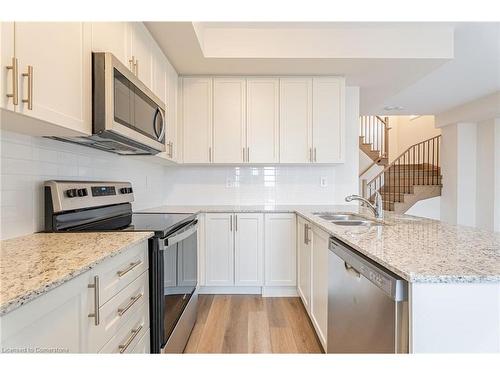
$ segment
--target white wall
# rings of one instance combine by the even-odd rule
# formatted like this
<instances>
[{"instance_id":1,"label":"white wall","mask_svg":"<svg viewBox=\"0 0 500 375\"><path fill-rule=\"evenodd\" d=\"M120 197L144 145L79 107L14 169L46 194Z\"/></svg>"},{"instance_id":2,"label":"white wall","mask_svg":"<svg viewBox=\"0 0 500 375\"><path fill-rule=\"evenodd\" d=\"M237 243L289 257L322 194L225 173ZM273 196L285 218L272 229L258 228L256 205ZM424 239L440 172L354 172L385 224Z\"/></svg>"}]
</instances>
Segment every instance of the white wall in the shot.
<instances>
[{"instance_id":1,"label":"white wall","mask_svg":"<svg viewBox=\"0 0 500 375\"><path fill-rule=\"evenodd\" d=\"M128 157L124 157L80 146L43 138L27 136L16 133L1 131L0 151L1 155L0 166L0 208L1 212L0 229L0 238L4 239L43 230L44 222L43 215L44 211L43 182L50 179L91 180L123 180L132 182L136 200L133 207L137 209L160 205L166 200L163 191L166 171L163 166Z\"/></svg>"},{"instance_id":2,"label":"white wall","mask_svg":"<svg viewBox=\"0 0 500 375\"><path fill-rule=\"evenodd\" d=\"M167 204L326 204L343 202L345 196L358 192L358 143L359 88L347 87L346 92L346 163L333 166L308 166L230 167L211 166L201 167L167 167L132 157L124 157L68 143L3 131L0 134L1 159L0 164L1 181L0 186L0 238L8 238L43 230L43 181L51 179L90 180L123 180L132 182L136 199L133 205L135 210ZM327 187L320 187L321 177L326 177Z\"/></svg>"},{"instance_id":3,"label":"white wall","mask_svg":"<svg viewBox=\"0 0 500 375\"><path fill-rule=\"evenodd\" d=\"M495 129L494 120L483 121L477 124L477 154L476 163L477 177L476 202L476 223L477 227L489 230L494 230L494 225L495 189L491 188L495 186L495 158L491 156L495 155Z\"/></svg>"},{"instance_id":4,"label":"white wall","mask_svg":"<svg viewBox=\"0 0 500 375\"><path fill-rule=\"evenodd\" d=\"M405 214L416 216L423 217L431 219L440 220L441 212L441 197L435 197L419 201L412 206Z\"/></svg>"},{"instance_id":5,"label":"white wall","mask_svg":"<svg viewBox=\"0 0 500 375\"><path fill-rule=\"evenodd\" d=\"M494 210L495 210L494 217L495 226L494 224L494 230L500 232L500 118L495 119L495 143L494 147L495 151L495 168L494 166L495 172L495 193Z\"/></svg>"}]
</instances>

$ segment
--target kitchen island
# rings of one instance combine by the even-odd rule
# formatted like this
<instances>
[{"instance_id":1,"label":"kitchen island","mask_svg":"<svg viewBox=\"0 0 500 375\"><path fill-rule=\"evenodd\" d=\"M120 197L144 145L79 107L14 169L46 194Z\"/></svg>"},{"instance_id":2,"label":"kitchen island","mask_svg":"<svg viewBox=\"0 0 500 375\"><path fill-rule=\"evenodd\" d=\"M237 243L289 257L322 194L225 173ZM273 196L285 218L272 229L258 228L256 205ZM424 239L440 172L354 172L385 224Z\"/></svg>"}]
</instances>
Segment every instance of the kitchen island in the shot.
<instances>
[{"instance_id":1,"label":"kitchen island","mask_svg":"<svg viewBox=\"0 0 500 375\"><path fill-rule=\"evenodd\" d=\"M423 352L500 352L500 233L486 231L470 227L451 225L440 221L386 212L384 219L379 222L383 225L353 227L339 226L321 218L313 213L322 212L353 213L374 220L371 212L364 208L351 205L320 206L280 205L244 206L216 205L210 206L166 206L146 210L147 212L228 213L284 213L295 214L312 225L337 238L357 251L409 282L409 350L414 353Z\"/></svg>"}]
</instances>

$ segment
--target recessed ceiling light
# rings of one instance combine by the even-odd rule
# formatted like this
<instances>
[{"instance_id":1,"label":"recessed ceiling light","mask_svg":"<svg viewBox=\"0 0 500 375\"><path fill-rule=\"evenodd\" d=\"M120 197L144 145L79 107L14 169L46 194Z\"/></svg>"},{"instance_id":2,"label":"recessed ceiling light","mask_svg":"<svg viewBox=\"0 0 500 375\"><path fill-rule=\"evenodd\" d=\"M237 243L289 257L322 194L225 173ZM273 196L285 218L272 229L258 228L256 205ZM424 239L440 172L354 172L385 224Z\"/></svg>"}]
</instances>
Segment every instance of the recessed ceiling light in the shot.
<instances>
[{"instance_id":1,"label":"recessed ceiling light","mask_svg":"<svg viewBox=\"0 0 500 375\"><path fill-rule=\"evenodd\" d=\"M394 106L388 105L390 106L385 106L383 109L386 111L391 111L398 110L396 111L403 110L403 107L399 106Z\"/></svg>"}]
</instances>

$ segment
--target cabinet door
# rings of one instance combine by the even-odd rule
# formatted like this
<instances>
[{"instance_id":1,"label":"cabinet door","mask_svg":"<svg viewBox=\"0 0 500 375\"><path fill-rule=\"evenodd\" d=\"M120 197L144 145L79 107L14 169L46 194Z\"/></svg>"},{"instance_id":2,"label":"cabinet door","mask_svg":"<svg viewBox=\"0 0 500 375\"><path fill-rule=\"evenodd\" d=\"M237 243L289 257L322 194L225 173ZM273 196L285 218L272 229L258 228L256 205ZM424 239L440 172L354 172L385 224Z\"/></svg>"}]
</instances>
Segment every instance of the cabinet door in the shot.
<instances>
[{"instance_id":1,"label":"cabinet door","mask_svg":"<svg viewBox=\"0 0 500 375\"><path fill-rule=\"evenodd\" d=\"M127 48L127 32L128 30L126 22L91 22L92 36L92 52L111 52L120 61L125 65L130 67Z\"/></svg>"},{"instance_id":2,"label":"cabinet door","mask_svg":"<svg viewBox=\"0 0 500 375\"><path fill-rule=\"evenodd\" d=\"M312 78L280 78L280 163L306 163L311 161L312 151L312 131L311 127L312 115Z\"/></svg>"},{"instance_id":3,"label":"cabinet door","mask_svg":"<svg viewBox=\"0 0 500 375\"><path fill-rule=\"evenodd\" d=\"M130 51L129 58L134 59L136 65L135 68L135 72L138 77L148 88L152 89L152 82L153 60L152 47L154 42L148 30L142 22L131 22L129 28Z\"/></svg>"},{"instance_id":4,"label":"cabinet door","mask_svg":"<svg viewBox=\"0 0 500 375\"><path fill-rule=\"evenodd\" d=\"M166 106L167 104L167 132L166 137L168 157L172 160L178 160L178 147L177 124L178 88L178 74L167 60L168 88ZM171 146L168 146L169 142Z\"/></svg>"},{"instance_id":5,"label":"cabinet door","mask_svg":"<svg viewBox=\"0 0 500 375\"><path fill-rule=\"evenodd\" d=\"M30 90L29 77L20 76L20 86L19 110L26 115L90 135L92 131L91 122L91 39L91 30L89 23L75 22L15 22L15 45L16 55L19 60L19 74L28 73L28 66L32 66L32 109L29 109L28 103L22 103L20 98L27 99Z\"/></svg>"},{"instance_id":6,"label":"cabinet door","mask_svg":"<svg viewBox=\"0 0 500 375\"><path fill-rule=\"evenodd\" d=\"M279 116L279 79L275 78L249 78L247 81L247 129L246 134L247 138L248 158L247 162L254 163L274 163L278 162Z\"/></svg>"},{"instance_id":7,"label":"cabinet door","mask_svg":"<svg viewBox=\"0 0 500 375\"><path fill-rule=\"evenodd\" d=\"M0 107L11 110L15 110L14 101L14 97L9 97L6 95L14 95L15 85L18 81L19 75L18 76L13 68L7 70L7 67L13 67L13 59L15 58L14 49L14 22L0 22L0 66L1 70L0 77ZM17 93L17 100L19 100L19 93Z\"/></svg>"},{"instance_id":8,"label":"cabinet door","mask_svg":"<svg viewBox=\"0 0 500 375\"><path fill-rule=\"evenodd\" d=\"M295 214L265 214L265 286L296 286L296 225Z\"/></svg>"},{"instance_id":9,"label":"cabinet door","mask_svg":"<svg viewBox=\"0 0 500 375\"><path fill-rule=\"evenodd\" d=\"M234 214L235 246L234 245L235 256L235 285L240 286L262 286L263 275L264 233L264 223L263 214L255 213Z\"/></svg>"},{"instance_id":10,"label":"cabinet door","mask_svg":"<svg viewBox=\"0 0 500 375\"><path fill-rule=\"evenodd\" d=\"M182 109L183 131L183 159L184 163L208 163L212 161L212 146L212 79L208 77L184 77L182 80Z\"/></svg>"},{"instance_id":11,"label":"cabinet door","mask_svg":"<svg viewBox=\"0 0 500 375\"><path fill-rule=\"evenodd\" d=\"M152 48L153 54L153 73L152 90L155 95L166 105L168 96L168 81L167 62L166 58L163 54L159 47L155 46Z\"/></svg>"},{"instance_id":12,"label":"cabinet door","mask_svg":"<svg viewBox=\"0 0 500 375\"><path fill-rule=\"evenodd\" d=\"M9 349L24 348L34 353L38 350L57 348L63 352L76 353L83 353L89 351L86 345L86 327L89 321L88 314L93 311L92 290L87 287L88 281L88 272L74 279L67 282L32 301L5 315L0 318L0 346L2 353L6 353Z\"/></svg>"},{"instance_id":13,"label":"cabinet door","mask_svg":"<svg viewBox=\"0 0 500 375\"><path fill-rule=\"evenodd\" d=\"M213 139L213 149L214 155L213 162L218 163L240 163L244 161L244 151L245 143L244 136L246 117L246 101L245 78L230 78L218 77L214 79L214 86Z\"/></svg>"},{"instance_id":14,"label":"cabinet door","mask_svg":"<svg viewBox=\"0 0 500 375\"><path fill-rule=\"evenodd\" d=\"M205 260L206 286L226 286L234 284L234 257L233 250L234 246L233 225L233 214L206 214L206 231Z\"/></svg>"},{"instance_id":15,"label":"cabinet door","mask_svg":"<svg viewBox=\"0 0 500 375\"><path fill-rule=\"evenodd\" d=\"M311 317L321 342L326 349L328 310L328 245L329 235L325 232L313 226L312 233L313 238L312 253L312 288L311 311Z\"/></svg>"},{"instance_id":16,"label":"cabinet door","mask_svg":"<svg viewBox=\"0 0 500 375\"><path fill-rule=\"evenodd\" d=\"M297 285L298 292L307 311L310 312L311 298L311 253L312 249L311 244L311 231L309 222L298 216L297 223L297 249L298 253L297 255L298 261L297 272L298 276Z\"/></svg>"},{"instance_id":17,"label":"cabinet door","mask_svg":"<svg viewBox=\"0 0 500 375\"><path fill-rule=\"evenodd\" d=\"M345 79L336 77L321 77L313 79L313 154L314 162L321 163L331 163L342 162L344 158L344 129L345 125L344 112Z\"/></svg>"}]
</instances>

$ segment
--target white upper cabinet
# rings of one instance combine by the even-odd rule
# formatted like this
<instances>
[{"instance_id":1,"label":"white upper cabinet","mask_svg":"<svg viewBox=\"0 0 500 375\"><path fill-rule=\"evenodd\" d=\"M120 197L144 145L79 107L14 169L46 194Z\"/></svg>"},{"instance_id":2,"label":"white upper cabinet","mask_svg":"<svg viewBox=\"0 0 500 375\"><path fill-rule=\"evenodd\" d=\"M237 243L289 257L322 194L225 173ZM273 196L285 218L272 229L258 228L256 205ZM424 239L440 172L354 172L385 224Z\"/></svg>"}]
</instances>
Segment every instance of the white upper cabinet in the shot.
<instances>
[{"instance_id":1,"label":"white upper cabinet","mask_svg":"<svg viewBox=\"0 0 500 375\"><path fill-rule=\"evenodd\" d=\"M131 22L129 25L129 45L130 51L129 53L133 66L132 70L138 77L148 88L152 89L153 61L153 49L154 41L146 27L142 22Z\"/></svg>"},{"instance_id":2,"label":"white upper cabinet","mask_svg":"<svg viewBox=\"0 0 500 375\"><path fill-rule=\"evenodd\" d=\"M234 225L235 243L234 247L235 255L235 286L263 286L264 242L264 223L263 214L259 213L239 213L234 215Z\"/></svg>"},{"instance_id":3,"label":"white upper cabinet","mask_svg":"<svg viewBox=\"0 0 500 375\"><path fill-rule=\"evenodd\" d=\"M60 22L15 22L15 52L19 65L19 112L29 116L87 134L91 134L91 29L89 23L75 22L64 23Z\"/></svg>"},{"instance_id":4,"label":"white upper cabinet","mask_svg":"<svg viewBox=\"0 0 500 375\"><path fill-rule=\"evenodd\" d=\"M312 131L311 127L312 119L312 78L307 78L296 77L292 78L280 78L280 163L306 163L312 161L312 150L311 145Z\"/></svg>"},{"instance_id":5,"label":"white upper cabinet","mask_svg":"<svg viewBox=\"0 0 500 375\"><path fill-rule=\"evenodd\" d=\"M182 82L183 89L182 96L183 141L183 163L208 163L212 161L212 79L208 77L183 77Z\"/></svg>"},{"instance_id":6,"label":"white upper cabinet","mask_svg":"<svg viewBox=\"0 0 500 375\"><path fill-rule=\"evenodd\" d=\"M247 149L246 162L253 163L277 163L279 159L278 146L279 148L279 79L275 78L247 78L247 99L246 106L247 114L246 143Z\"/></svg>"},{"instance_id":7,"label":"white upper cabinet","mask_svg":"<svg viewBox=\"0 0 500 375\"><path fill-rule=\"evenodd\" d=\"M18 78L16 66L17 62L14 50L14 22L0 22L0 62L1 66L0 83L0 107L5 109L14 110L19 99L19 95L16 87Z\"/></svg>"},{"instance_id":8,"label":"white upper cabinet","mask_svg":"<svg viewBox=\"0 0 500 375\"><path fill-rule=\"evenodd\" d=\"M344 153L345 121L344 117L345 85L345 79L337 77L314 77L313 82L313 162L320 163L335 163L344 161Z\"/></svg>"},{"instance_id":9,"label":"white upper cabinet","mask_svg":"<svg viewBox=\"0 0 500 375\"><path fill-rule=\"evenodd\" d=\"M277 213L275 214L265 214L265 286L296 286L296 214Z\"/></svg>"},{"instance_id":10,"label":"white upper cabinet","mask_svg":"<svg viewBox=\"0 0 500 375\"><path fill-rule=\"evenodd\" d=\"M92 34L92 52L110 52L121 62L130 68L131 66L129 61L127 41L128 39L128 24L125 22L91 22Z\"/></svg>"},{"instance_id":11,"label":"white upper cabinet","mask_svg":"<svg viewBox=\"0 0 500 375\"><path fill-rule=\"evenodd\" d=\"M244 78L218 77L213 80L214 103L213 104L213 163L242 163L245 159L245 133L246 111L246 82Z\"/></svg>"},{"instance_id":12,"label":"white upper cabinet","mask_svg":"<svg viewBox=\"0 0 500 375\"><path fill-rule=\"evenodd\" d=\"M168 96L168 82L167 61L164 55L158 46L153 46L152 50L153 58L153 69L152 90L157 97L166 105Z\"/></svg>"},{"instance_id":13,"label":"white upper cabinet","mask_svg":"<svg viewBox=\"0 0 500 375\"><path fill-rule=\"evenodd\" d=\"M233 215L228 213L223 213L219 214L206 214L205 265L206 286L230 286L234 284L234 249L233 222Z\"/></svg>"},{"instance_id":14,"label":"white upper cabinet","mask_svg":"<svg viewBox=\"0 0 500 375\"><path fill-rule=\"evenodd\" d=\"M167 128L166 138L167 154L169 159L177 161L178 159L178 128L177 130L178 122L177 116L178 108L178 83L179 85L178 75L176 71L167 60L167 64L168 88L166 105L167 107L167 116L166 114Z\"/></svg>"}]
</instances>

